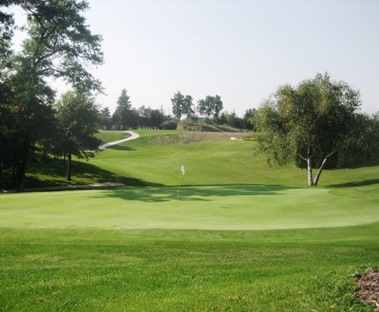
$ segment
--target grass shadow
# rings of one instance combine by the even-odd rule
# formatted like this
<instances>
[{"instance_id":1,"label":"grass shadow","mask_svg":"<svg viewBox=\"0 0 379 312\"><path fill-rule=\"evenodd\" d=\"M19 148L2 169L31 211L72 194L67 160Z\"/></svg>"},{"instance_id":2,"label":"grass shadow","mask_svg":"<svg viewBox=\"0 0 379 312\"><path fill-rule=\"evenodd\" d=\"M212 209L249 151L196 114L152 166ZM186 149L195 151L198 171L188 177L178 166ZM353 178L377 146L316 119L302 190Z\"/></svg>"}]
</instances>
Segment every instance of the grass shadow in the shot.
<instances>
[{"instance_id":1,"label":"grass shadow","mask_svg":"<svg viewBox=\"0 0 379 312\"><path fill-rule=\"evenodd\" d=\"M75 161L72 162L72 181L66 181L66 165L62 159L54 159L50 158L42 162L30 162L26 175L25 188L44 188L62 186L82 185L109 182L122 183L127 186L136 186L140 187L153 186L162 186L161 184L153 183L144 180L131 177L120 176L112 172L100 168L87 162ZM14 190L15 186L14 182L10 180L11 174L10 172L4 172L3 179L2 188L6 190Z\"/></svg>"},{"instance_id":2,"label":"grass shadow","mask_svg":"<svg viewBox=\"0 0 379 312\"><path fill-rule=\"evenodd\" d=\"M349 182L338 184L332 184L327 186L330 187L336 187L334 188L343 187L352 187L365 186L370 185L379 184L379 179L369 179L367 180L359 181Z\"/></svg>"},{"instance_id":3,"label":"grass shadow","mask_svg":"<svg viewBox=\"0 0 379 312\"><path fill-rule=\"evenodd\" d=\"M119 145L113 145L106 148L107 149L112 149L120 151L132 151L136 150L132 148L127 146Z\"/></svg>"},{"instance_id":4,"label":"grass shadow","mask_svg":"<svg viewBox=\"0 0 379 312\"><path fill-rule=\"evenodd\" d=\"M179 197L181 201L190 201L194 202L207 201L211 201L213 197L247 196L268 195L279 195L289 189L295 189L296 187L273 185L266 185L234 184L232 185L205 185L183 186L180 190ZM147 202L164 202L176 200L178 197L178 188L174 187L164 186L165 187L139 188L126 188L110 189L100 195L103 197L120 198L126 200L135 200Z\"/></svg>"}]
</instances>

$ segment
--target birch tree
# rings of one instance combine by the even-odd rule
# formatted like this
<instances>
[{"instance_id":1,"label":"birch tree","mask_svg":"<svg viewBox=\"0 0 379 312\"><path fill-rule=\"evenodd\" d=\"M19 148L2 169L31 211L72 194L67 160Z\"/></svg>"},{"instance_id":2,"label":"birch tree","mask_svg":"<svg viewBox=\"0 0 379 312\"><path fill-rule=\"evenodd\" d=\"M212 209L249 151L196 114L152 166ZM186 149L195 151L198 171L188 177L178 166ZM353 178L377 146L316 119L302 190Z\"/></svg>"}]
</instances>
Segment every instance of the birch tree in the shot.
<instances>
[{"instance_id":1,"label":"birch tree","mask_svg":"<svg viewBox=\"0 0 379 312\"><path fill-rule=\"evenodd\" d=\"M347 146L351 144L357 134L356 122L359 115L360 97L359 91L355 90L343 81L336 82L331 80L328 74L317 74L315 78L303 81L296 87L286 85L279 87L271 99L267 100L259 110L257 118L258 126L261 133L259 140L260 149L268 153L269 161L273 160L281 165L292 161L301 167L301 162L306 164L309 186L317 186L322 172L329 160L333 157L338 160L340 158L346 158L344 153L349 153ZM313 179L313 168L318 169Z\"/></svg>"}]
</instances>

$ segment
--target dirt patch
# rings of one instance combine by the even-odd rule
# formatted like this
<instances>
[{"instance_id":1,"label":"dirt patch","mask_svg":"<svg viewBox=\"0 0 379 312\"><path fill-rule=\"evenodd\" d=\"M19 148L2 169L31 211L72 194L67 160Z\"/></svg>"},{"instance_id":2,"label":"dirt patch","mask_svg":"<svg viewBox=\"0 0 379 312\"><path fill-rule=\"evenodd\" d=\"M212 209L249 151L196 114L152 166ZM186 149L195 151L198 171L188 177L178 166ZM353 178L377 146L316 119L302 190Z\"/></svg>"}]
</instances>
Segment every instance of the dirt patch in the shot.
<instances>
[{"instance_id":1,"label":"dirt patch","mask_svg":"<svg viewBox=\"0 0 379 312\"><path fill-rule=\"evenodd\" d=\"M365 304L370 305L376 308L376 311L379 311L379 272L374 272L362 276L360 275L357 276L358 281L357 279L358 290L357 295L361 301Z\"/></svg>"}]
</instances>

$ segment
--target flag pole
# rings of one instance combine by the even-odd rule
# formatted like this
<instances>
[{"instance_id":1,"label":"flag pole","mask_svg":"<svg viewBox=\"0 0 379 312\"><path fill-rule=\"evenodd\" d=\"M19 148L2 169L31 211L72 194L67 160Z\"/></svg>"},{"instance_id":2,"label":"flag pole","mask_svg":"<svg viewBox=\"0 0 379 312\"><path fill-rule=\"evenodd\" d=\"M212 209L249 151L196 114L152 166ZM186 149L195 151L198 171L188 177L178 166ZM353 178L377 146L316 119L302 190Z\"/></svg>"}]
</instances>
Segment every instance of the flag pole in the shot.
<instances>
[{"instance_id":1,"label":"flag pole","mask_svg":"<svg viewBox=\"0 0 379 312\"><path fill-rule=\"evenodd\" d=\"M179 198L181 183L182 175L186 174L185 173L184 165L182 165L180 171L179 176L179 180L177 194L177 201L176 206L178 207L179 202Z\"/></svg>"}]
</instances>

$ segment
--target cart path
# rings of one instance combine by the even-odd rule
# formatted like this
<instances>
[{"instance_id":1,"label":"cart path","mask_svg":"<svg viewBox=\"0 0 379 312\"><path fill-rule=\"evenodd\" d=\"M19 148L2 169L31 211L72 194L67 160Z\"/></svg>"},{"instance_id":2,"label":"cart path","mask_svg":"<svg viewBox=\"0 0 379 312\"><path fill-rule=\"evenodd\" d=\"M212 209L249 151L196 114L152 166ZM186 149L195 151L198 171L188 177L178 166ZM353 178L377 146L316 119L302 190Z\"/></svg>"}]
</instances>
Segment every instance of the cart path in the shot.
<instances>
[{"instance_id":1,"label":"cart path","mask_svg":"<svg viewBox=\"0 0 379 312\"><path fill-rule=\"evenodd\" d=\"M122 131L131 135L128 137L124 139L107 143L103 144L99 146L99 149L102 150L110 146L116 145L127 141L134 140L140 137L140 135L132 131Z\"/></svg>"}]
</instances>

